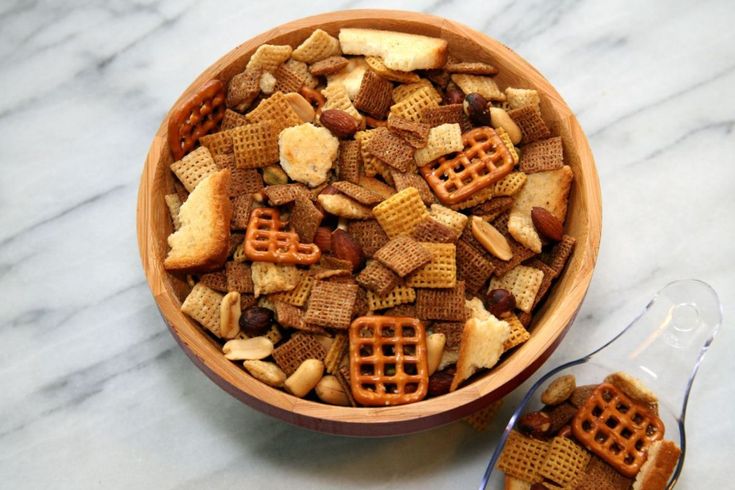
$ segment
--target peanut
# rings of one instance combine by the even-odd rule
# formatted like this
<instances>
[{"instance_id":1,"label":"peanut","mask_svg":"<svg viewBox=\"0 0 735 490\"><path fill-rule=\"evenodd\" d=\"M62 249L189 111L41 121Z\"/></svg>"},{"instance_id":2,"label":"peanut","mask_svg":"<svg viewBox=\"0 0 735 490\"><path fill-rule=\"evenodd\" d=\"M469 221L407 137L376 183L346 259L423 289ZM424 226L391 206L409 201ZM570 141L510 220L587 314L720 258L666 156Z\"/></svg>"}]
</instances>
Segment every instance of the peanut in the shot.
<instances>
[{"instance_id":1,"label":"peanut","mask_svg":"<svg viewBox=\"0 0 735 490\"><path fill-rule=\"evenodd\" d=\"M284 384L284 389L293 395L301 398L310 392L318 383L321 379L324 371L324 365L322 361L315 359L306 359L301 364L293 374L287 378Z\"/></svg>"},{"instance_id":2,"label":"peanut","mask_svg":"<svg viewBox=\"0 0 735 490\"><path fill-rule=\"evenodd\" d=\"M315 388L316 393L319 399L324 402L329 404L343 406L349 406L350 404L349 399L342 386L334 375L325 375L318 383Z\"/></svg>"},{"instance_id":3,"label":"peanut","mask_svg":"<svg viewBox=\"0 0 735 490\"><path fill-rule=\"evenodd\" d=\"M223 347L223 352L228 360L258 360L263 359L271 355L274 347L272 342L267 338L262 336L245 339L237 339L228 341Z\"/></svg>"},{"instance_id":4,"label":"peanut","mask_svg":"<svg viewBox=\"0 0 735 490\"><path fill-rule=\"evenodd\" d=\"M285 94L285 98L296 114L305 122L313 122L315 117L315 113L314 109L308 101L300 94L295 92Z\"/></svg>"},{"instance_id":5,"label":"peanut","mask_svg":"<svg viewBox=\"0 0 735 490\"><path fill-rule=\"evenodd\" d=\"M286 375L275 363L256 360L249 360L244 362L244 367L253 377L266 384L273 387L281 387L286 380Z\"/></svg>"},{"instance_id":6,"label":"peanut","mask_svg":"<svg viewBox=\"0 0 735 490\"><path fill-rule=\"evenodd\" d=\"M240 293L233 291L226 294L221 301L220 306L220 337L227 339L235 338L240 333L239 320L241 312Z\"/></svg>"},{"instance_id":7,"label":"peanut","mask_svg":"<svg viewBox=\"0 0 735 490\"><path fill-rule=\"evenodd\" d=\"M446 342L446 336L442 333L432 333L427 338L427 348L428 370L429 377L437 370L440 363Z\"/></svg>"},{"instance_id":8,"label":"peanut","mask_svg":"<svg viewBox=\"0 0 735 490\"><path fill-rule=\"evenodd\" d=\"M516 145L521 141L522 135L521 131L517 124L513 120L506 111L501 108L494 107L490 109L491 124L493 128L503 127L508 134L513 144Z\"/></svg>"}]
</instances>

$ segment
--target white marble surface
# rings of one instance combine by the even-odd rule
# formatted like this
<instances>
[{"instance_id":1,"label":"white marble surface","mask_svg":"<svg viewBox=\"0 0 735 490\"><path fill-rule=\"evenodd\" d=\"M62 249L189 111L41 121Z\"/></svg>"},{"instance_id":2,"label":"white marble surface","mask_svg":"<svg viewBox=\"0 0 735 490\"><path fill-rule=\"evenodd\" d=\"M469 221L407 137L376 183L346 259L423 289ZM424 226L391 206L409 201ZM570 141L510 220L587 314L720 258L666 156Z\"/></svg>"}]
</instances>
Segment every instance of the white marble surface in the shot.
<instances>
[{"instance_id":1,"label":"white marble surface","mask_svg":"<svg viewBox=\"0 0 735 490\"><path fill-rule=\"evenodd\" d=\"M697 277L712 283L723 299L725 323L694 385L688 420L689 451L680 488L732 488L731 466L735 456L733 322L735 311L735 218L735 98L731 95L735 80L735 8L730 1L580 2L513 1L331 2L147 1L5 1L0 4L0 287L0 488L474 488L478 484L500 428L521 392L512 393L494 430L480 434L459 423L409 437L363 440L326 436L289 426L246 407L216 387L183 355L162 323L143 279L135 239L135 205L138 179L150 139L173 100L202 69L238 43L281 22L306 15L343 8L396 7L426 11L461 21L509 44L550 79L579 116L596 157L603 189L604 229L598 267L580 315L563 344L544 368L583 354L618 331L658 288L674 278Z\"/></svg>"}]
</instances>

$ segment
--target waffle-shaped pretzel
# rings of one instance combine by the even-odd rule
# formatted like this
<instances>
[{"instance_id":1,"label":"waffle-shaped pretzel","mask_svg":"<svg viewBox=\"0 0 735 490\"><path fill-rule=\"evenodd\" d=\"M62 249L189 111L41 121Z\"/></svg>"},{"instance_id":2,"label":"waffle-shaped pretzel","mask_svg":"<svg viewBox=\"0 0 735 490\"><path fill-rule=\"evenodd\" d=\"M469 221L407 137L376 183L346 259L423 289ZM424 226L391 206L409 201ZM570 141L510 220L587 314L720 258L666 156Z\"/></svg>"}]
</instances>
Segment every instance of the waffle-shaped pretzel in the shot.
<instances>
[{"instance_id":1,"label":"waffle-shaped pretzel","mask_svg":"<svg viewBox=\"0 0 735 490\"><path fill-rule=\"evenodd\" d=\"M572 431L577 440L624 475L628 477L634 477L646 459L649 446L655 441L664 438L664 423L647 408L634 402L612 384L602 383L594 390L585 404L579 409L572 422Z\"/></svg>"},{"instance_id":2,"label":"waffle-shaped pretzel","mask_svg":"<svg viewBox=\"0 0 735 490\"><path fill-rule=\"evenodd\" d=\"M287 223L280 220L280 212L273 208L257 208L252 211L245 235L244 250L248 260L259 261L281 264L314 264L320 259L321 253L318 247L313 244L300 244L297 233L284 231Z\"/></svg>"},{"instance_id":3,"label":"waffle-shaped pretzel","mask_svg":"<svg viewBox=\"0 0 735 490\"><path fill-rule=\"evenodd\" d=\"M195 147L200 137L208 134L216 128L224 117L226 109L225 101L226 97L224 85L222 81L214 79L207 82L201 89L175 108L169 120L168 129L168 141L174 160L179 160Z\"/></svg>"},{"instance_id":4,"label":"waffle-shaped pretzel","mask_svg":"<svg viewBox=\"0 0 735 490\"><path fill-rule=\"evenodd\" d=\"M428 392L428 367L426 349L426 337L424 325L417 319L406 317L374 316L364 316L353 321L350 328L350 380L352 394L356 401L367 406L382 406L406 404L422 400Z\"/></svg>"},{"instance_id":5,"label":"waffle-shaped pretzel","mask_svg":"<svg viewBox=\"0 0 735 490\"><path fill-rule=\"evenodd\" d=\"M447 204L455 204L469 198L472 194L489 186L499 180L510 172L514 166L512 156L499 137L491 127L480 127L467 132L462 135L464 151L440 157L436 160L419 168L424 177L442 203Z\"/></svg>"}]
</instances>

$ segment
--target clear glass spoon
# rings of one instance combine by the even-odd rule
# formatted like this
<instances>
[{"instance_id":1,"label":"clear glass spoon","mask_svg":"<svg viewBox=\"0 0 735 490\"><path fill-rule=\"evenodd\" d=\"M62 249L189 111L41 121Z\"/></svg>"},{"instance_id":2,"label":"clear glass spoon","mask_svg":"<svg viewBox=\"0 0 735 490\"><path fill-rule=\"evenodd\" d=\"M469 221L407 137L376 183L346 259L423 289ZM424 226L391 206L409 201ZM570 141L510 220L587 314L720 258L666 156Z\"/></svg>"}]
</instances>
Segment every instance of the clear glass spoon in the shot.
<instances>
[{"instance_id":1,"label":"clear glass spoon","mask_svg":"<svg viewBox=\"0 0 735 490\"><path fill-rule=\"evenodd\" d=\"M712 287L700 280L682 280L670 283L658 292L635 320L613 339L587 356L556 367L539 379L530 389L514 412L486 469L480 488L503 489L503 474L496 466L509 434L522 414L541 408L540 394L550 378L565 374L574 374L578 386L601 383L606 376L617 371L625 371L642 381L659 398L659 416L665 425L665 438L674 441L681 449L681 458L666 488L673 489L682 470L686 452L685 423L686 408L691 387L699 367L720 326L722 315L719 298Z\"/></svg>"}]
</instances>

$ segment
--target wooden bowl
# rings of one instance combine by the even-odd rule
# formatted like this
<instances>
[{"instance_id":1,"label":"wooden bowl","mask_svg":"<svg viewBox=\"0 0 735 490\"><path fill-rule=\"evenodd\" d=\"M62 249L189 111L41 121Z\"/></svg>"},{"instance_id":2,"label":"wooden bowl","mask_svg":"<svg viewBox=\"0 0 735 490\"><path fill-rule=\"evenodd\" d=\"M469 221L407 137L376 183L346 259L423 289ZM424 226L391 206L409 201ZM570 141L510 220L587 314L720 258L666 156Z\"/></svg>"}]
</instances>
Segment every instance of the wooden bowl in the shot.
<instances>
[{"instance_id":1,"label":"wooden bowl","mask_svg":"<svg viewBox=\"0 0 735 490\"><path fill-rule=\"evenodd\" d=\"M567 232L577 238L577 246L569 264L540 311L536 313L531 339L502 360L500 364L469 385L453 393L409 405L379 408L356 408L338 407L301 399L269 387L246 374L240 366L224 358L218 344L179 309L188 289L187 283L163 270L171 224L163 196L173 190L173 178L169 168L172 158L167 145L167 115L154 138L142 174L138 198L137 225L139 247L146 276L157 304L174 337L197 366L223 389L254 408L294 424L315 430L338 434L366 436L396 435L427 429L448 423L470 414L511 391L531 375L548 357L559 343L578 311L590 282L598 250L601 231L601 200L598 177L588 142L575 117L551 84L529 64L507 47L483 34L455 22L433 16L410 12L375 10L351 10L320 15L291 22L254 37L228 53L203 72L180 97L179 101L190 95L194 89L212 78L227 80L244 69L251 54L263 43L299 45L316 27L335 35L343 27L364 27L408 32L443 38L448 41L450 53L461 59L490 62L501 69L497 79L502 87L509 85L536 89L541 95L542 114L554 133L562 136L565 161L572 167L575 176L567 220Z\"/></svg>"}]
</instances>

